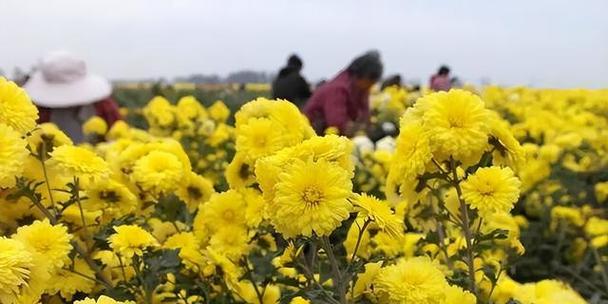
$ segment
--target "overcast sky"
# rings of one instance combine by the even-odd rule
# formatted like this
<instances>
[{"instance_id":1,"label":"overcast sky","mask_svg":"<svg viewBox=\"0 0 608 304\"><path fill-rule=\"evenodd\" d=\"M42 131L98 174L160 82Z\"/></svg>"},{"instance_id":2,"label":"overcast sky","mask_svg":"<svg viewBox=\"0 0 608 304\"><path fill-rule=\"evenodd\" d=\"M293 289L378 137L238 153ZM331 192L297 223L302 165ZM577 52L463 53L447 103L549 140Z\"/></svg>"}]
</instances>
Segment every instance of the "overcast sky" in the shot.
<instances>
[{"instance_id":1,"label":"overcast sky","mask_svg":"<svg viewBox=\"0 0 608 304\"><path fill-rule=\"evenodd\" d=\"M384 60L386 74L399 73L407 79L426 80L439 64L448 63L459 77L476 83L484 76L496 83L508 85L522 84L551 87L608 87L608 0L520 0L498 1L476 0L467 1L427 0L416 1L350 0L258 0L254 1L220 0L215 1L179 0L0 0L0 68L10 74L15 66L29 67L48 51L59 49L70 50L86 59L91 70L111 78L171 77L196 73L217 73L221 75L240 69L275 71L282 65L289 53L297 52L305 62L304 75L313 80L330 77L347 64L352 57L369 49L379 49Z\"/></svg>"}]
</instances>

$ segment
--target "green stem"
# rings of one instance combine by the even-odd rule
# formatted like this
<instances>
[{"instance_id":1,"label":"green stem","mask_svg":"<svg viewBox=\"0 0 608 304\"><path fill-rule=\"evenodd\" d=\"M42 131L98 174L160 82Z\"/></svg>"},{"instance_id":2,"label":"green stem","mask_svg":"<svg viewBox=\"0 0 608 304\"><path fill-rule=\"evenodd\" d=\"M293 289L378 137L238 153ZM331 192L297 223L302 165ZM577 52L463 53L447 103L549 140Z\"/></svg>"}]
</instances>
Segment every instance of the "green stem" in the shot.
<instances>
[{"instance_id":1,"label":"green stem","mask_svg":"<svg viewBox=\"0 0 608 304\"><path fill-rule=\"evenodd\" d=\"M80 195L79 179L76 177L74 177L74 194L76 202L78 206L83 226L83 232L85 240L89 239L88 238L88 230L85 219L84 213L81 202Z\"/></svg>"},{"instance_id":2,"label":"green stem","mask_svg":"<svg viewBox=\"0 0 608 304\"><path fill-rule=\"evenodd\" d=\"M255 292L257 297L260 304L263 304L263 294L260 292L258 287L253 277L253 275L251 270L249 267L247 258L245 258L243 263L244 263L248 280L252 283Z\"/></svg>"},{"instance_id":3,"label":"green stem","mask_svg":"<svg viewBox=\"0 0 608 304\"><path fill-rule=\"evenodd\" d=\"M592 252L597 263L600 265L601 269L601 274L604 285L604 286L608 292L608 275L606 270L606 266L599 253L596 248L592 245L590 247L592 248Z\"/></svg>"},{"instance_id":4,"label":"green stem","mask_svg":"<svg viewBox=\"0 0 608 304\"><path fill-rule=\"evenodd\" d=\"M470 228L470 221L468 212L468 208L466 204L462 198L462 191L459 184L459 180L457 175L457 171L454 158L450 158L450 164L452 172L452 183L456 190L460 204L461 217L463 231L465 235L467 261L470 289L478 299L479 297L476 285L474 263L474 257L472 244L471 240L472 236Z\"/></svg>"},{"instance_id":5,"label":"green stem","mask_svg":"<svg viewBox=\"0 0 608 304\"><path fill-rule=\"evenodd\" d=\"M333 249L329 240L327 236L322 236L321 241L322 245L328 257L332 271L333 282L340 299L340 303L347 304L346 295L346 291L344 287L345 285L342 279L342 274L339 268L338 262L334 254Z\"/></svg>"},{"instance_id":6,"label":"green stem","mask_svg":"<svg viewBox=\"0 0 608 304\"><path fill-rule=\"evenodd\" d=\"M38 158L41 164L45 181L45 182L51 203L51 205L56 215L58 214L55 203L50 184L49 182L50 180L48 176L48 172L46 166L46 154L47 152L46 141L42 139L41 150Z\"/></svg>"},{"instance_id":7,"label":"green stem","mask_svg":"<svg viewBox=\"0 0 608 304\"><path fill-rule=\"evenodd\" d=\"M350 260L351 260L351 264L353 262L356 257L357 252L359 248L361 241L367 227L370 223L372 221L366 220L363 225L359 230L359 233L353 253ZM356 222L354 223L358 225Z\"/></svg>"}]
</instances>

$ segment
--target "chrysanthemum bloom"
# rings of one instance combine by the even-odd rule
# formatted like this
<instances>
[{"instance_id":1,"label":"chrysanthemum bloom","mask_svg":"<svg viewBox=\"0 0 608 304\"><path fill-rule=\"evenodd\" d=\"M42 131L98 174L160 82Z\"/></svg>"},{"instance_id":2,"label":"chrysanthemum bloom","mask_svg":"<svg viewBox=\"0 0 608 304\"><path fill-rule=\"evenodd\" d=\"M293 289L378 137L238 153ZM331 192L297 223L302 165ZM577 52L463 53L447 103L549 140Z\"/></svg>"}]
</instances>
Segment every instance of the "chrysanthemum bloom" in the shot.
<instances>
[{"instance_id":1,"label":"chrysanthemum bloom","mask_svg":"<svg viewBox=\"0 0 608 304\"><path fill-rule=\"evenodd\" d=\"M250 161L254 161L259 158L270 154L277 151L285 146L283 135L284 130L269 119L261 118L253 118L248 121L248 123L237 129L236 150L247 156Z\"/></svg>"},{"instance_id":2,"label":"chrysanthemum bloom","mask_svg":"<svg viewBox=\"0 0 608 304\"><path fill-rule=\"evenodd\" d=\"M63 145L55 148L51 154L52 165L56 166L60 170L65 174L69 176L73 176L78 178L85 184L97 180L102 180L108 177L110 173L109 165L100 157L91 151L81 147L67 145Z\"/></svg>"},{"instance_id":3,"label":"chrysanthemum bloom","mask_svg":"<svg viewBox=\"0 0 608 304\"><path fill-rule=\"evenodd\" d=\"M445 290L448 285L443 273L427 258L413 258L408 260L402 261L395 265L385 267L381 269L376 277L374 284L374 290L379 298L379 303L386 304L393 304L397 303L406 304L412 303L423 304L437 304L444 303L445 297Z\"/></svg>"},{"instance_id":4,"label":"chrysanthemum bloom","mask_svg":"<svg viewBox=\"0 0 608 304\"><path fill-rule=\"evenodd\" d=\"M246 156L241 153L237 152L234 157L228 165L225 170L225 177L231 189L237 189L246 187L252 184L256 181L254 171L254 167L246 161Z\"/></svg>"},{"instance_id":5,"label":"chrysanthemum bloom","mask_svg":"<svg viewBox=\"0 0 608 304\"><path fill-rule=\"evenodd\" d=\"M51 145L45 148L47 153L50 153L56 147L64 145L72 145L73 143L71 139L53 123L44 123L37 126L35 130L31 132L31 136L27 138L28 143L31 150L37 153L41 152L43 140Z\"/></svg>"},{"instance_id":6,"label":"chrysanthemum bloom","mask_svg":"<svg viewBox=\"0 0 608 304\"><path fill-rule=\"evenodd\" d=\"M215 193L212 182L204 177L191 172L189 172L186 176L184 180L179 186L176 192L176 194L181 200L185 202L190 212L194 212L199 205L204 202L208 201L212 194Z\"/></svg>"},{"instance_id":7,"label":"chrysanthemum bloom","mask_svg":"<svg viewBox=\"0 0 608 304\"><path fill-rule=\"evenodd\" d=\"M348 172L342 168L325 160L311 161L313 160L304 161L295 158L292 163L284 172L279 175L278 182L275 186L276 194L274 199L269 207L271 211L270 218L277 231L288 237L294 237L298 235L310 236L314 233L318 236L328 235L336 228L349 216L352 206L348 199L352 192L352 184Z\"/></svg>"},{"instance_id":8,"label":"chrysanthemum bloom","mask_svg":"<svg viewBox=\"0 0 608 304\"><path fill-rule=\"evenodd\" d=\"M478 161L488 141L489 125L489 111L485 109L483 101L477 96L470 92L461 90L451 90L447 92L439 92L428 95L422 98L429 100L422 117L423 123L428 132L433 153L440 161L446 160L451 156L457 160L467 163L473 163Z\"/></svg>"},{"instance_id":9,"label":"chrysanthemum bloom","mask_svg":"<svg viewBox=\"0 0 608 304\"><path fill-rule=\"evenodd\" d=\"M104 220L110 220L116 218L118 218L133 212L137 209L139 203L136 196L123 184L112 179L96 182L86 189L87 199L83 202L83 206L87 209L94 211L97 210L102 210Z\"/></svg>"},{"instance_id":10,"label":"chrysanthemum bloom","mask_svg":"<svg viewBox=\"0 0 608 304\"><path fill-rule=\"evenodd\" d=\"M237 261L244 255L248 254L251 247L249 243L250 238L247 230L243 227L235 225L229 225L223 227L215 232L211 237L209 241L209 247L225 256L230 260Z\"/></svg>"},{"instance_id":11,"label":"chrysanthemum bloom","mask_svg":"<svg viewBox=\"0 0 608 304\"><path fill-rule=\"evenodd\" d=\"M191 269L195 271L200 271L205 261L205 258L202 253L200 248L199 243L195 236L192 232L183 232L172 235L163 243L163 248L176 249L180 249L179 255L187 269Z\"/></svg>"},{"instance_id":12,"label":"chrysanthemum bloom","mask_svg":"<svg viewBox=\"0 0 608 304\"><path fill-rule=\"evenodd\" d=\"M33 259L32 255L21 242L3 237L0 240L0 303L16 303L18 297L21 291L21 288L27 285L30 277L30 270L33 265L32 261Z\"/></svg>"},{"instance_id":13,"label":"chrysanthemum bloom","mask_svg":"<svg viewBox=\"0 0 608 304\"><path fill-rule=\"evenodd\" d=\"M356 211L358 211L358 217L371 221L381 230L386 232L391 235L397 237L403 234L403 224L390 208L387 203L380 200L373 196L363 193L364 194L357 195L353 202Z\"/></svg>"},{"instance_id":14,"label":"chrysanthemum bloom","mask_svg":"<svg viewBox=\"0 0 608 304\"><path fill-rule=\"evenodd\" d=\"M519 197L520 187L521 183L514 175L513 171L509 168L502 168L494 166L492 167L482 168L478 169L475 173L467 178L462 184L462 199L473 208L478 210L482 216L492 213L499 212L509 212Z\"/></svg>"},{"instance_id":15,"label":"chrysanthemum bloom","mask_svg":"<svg viewBox=\"0 0 608 304\"><path fill-rule=\"evenodd\" d=\"M95 282L89 278L95 278L95 273L83 259L77 258L70 267L73 267L73 271L65 267L57 272L52 280L48 283L50 286L50 294L59 293L66 300L70 301L75 293L79 292L90 293L95 286Z\"/></svg>"},{"instance_id":16,"label":"chrysanthemum bloom","mask_svg":"<svg viewBox=\"0 0 608 304\"><path fill-rule=\"evenodd\" d=\"M155 96L143 109L143 113L146 119L151 127L160 128L168 127L175 122L175 111L174 107L170 104L168 100L160 96Z\"/></svg>"},{"instance_id":17,"label":"chrysanthemum bloom","mask_svg":"<svg viewBox=\"0 0 608 304\"><path fill-rule=\"evenodd\" d=\"M75 301L74 304L134 304L136 303L132 301L128 301L120 302L122 301L117 301L109 297L103 295L99 297L97 301L93 299L89 298L87 298L83 300Z\"/></svg>"},{"instance_id":18,"label":"chrysanthemum bloom","mask_svg":"<svg viewBox=\"0 0 608 304\"><path fill-rule=\"evenodd\" d=\"M149 247L157 247L159 245L155 238L148 232L142 228L136 225L123 225L119 226L115 226L114 229L117 233L112 234L108 239L110 246L114 251L116 253L122 257L129 258L133 257L135 255L142 256L145 249Z\"/></svg>"},{"instance_id":19,"label":"chrysanthemum bloom","mask_svg":"<svg viewBox=\"0 0 608 304\"><path fill-rule=\"evenodd\" d=\"M312 303L308 300L302 297L298 296L299 297L292 298L292 301L291 299L290 304L308 304Z\"/></svg>"},{"instance_id":20,"label":"chrysanthemum bloom","mask_svg":"<svg viewBox=\"0 0 608 304\"><path fill-rule=\"evenodd\" d=\"M457 286L448 286L446 289L446 298L444 304L476 304L477 302L476 296L468 291L466 291L461 288Z\"/></svg>"},{"instance_id":21,"label":"chrysanthemum bloom","mask_svg":"<svg viewBox=\"0 0 608 304\"><path fill-rule=\"evenodd\" d=\"M15 185L16 178L21 176L23 172L23 164L29 153L26 148L27 143L26 142L19 133L7 125L0 123L0 188L7 188Z\"/></svg>"},{"instance_id":22,"label":"chrysanthemum bloom","mask_svg":"<svg viewBox=\"0 0 608 304\"><path fill-rule=\"evenodd\" d=\"M417 177L425 172L426 165L431 162L432 155L430 148L429 139L424 129L420 123L408 122L402 118L400 133L396 141L396 150L392 159L387 180L387 193L395 193L398 187L401 192L412 192L416 187L418 182Z\"/></svg>"},{"instance_id":23,"label":"chrysanthemum bloom","mask_svg":"<svg viewBox=\"0 0 608 304\"><path fill-rule=\"evenodd\" d=\"M33 130L35 128L38 117L38 111L24 90L11 81L7 81L4 77L0 77L0 123L5 124L11 127L22 135Z\"/></svg>"},{"instance_id":24,"label":"chrysanthemum bloom","mask_svg":"<svg viewBox=\"0 0 608 304\"><path fill-rule=\"evenodd\" d=\"M177 104L178 115L184 115L185 118L192 120L198 120L207 118L208 115L207 112L201 103L193 96L185 96L180 98Z\"/></svg>"},{"instance_id":25,"label":"chrysanthemum bloom","mask_svg":"<svg viewBox=\"0 0 608 304\"><path fill-rule=\"evenodd\" d=\"M222 101L219 100L215 102L207 109L209 116L217 122L225 122L227 118L228 118L230 114L230 110L228 108Z\"/></svg>"},{"instance_id":26,"label":"chrysanthemum bloom","mask_svg":"<svg viewBox=\"0 0 608 304\"><path fill-rule=\"evenodd\" d=\"M244 199L240 193L234 190L228 190L228 191L212 195L208 202L201 205L198 213L194 221L194 227L195 233L203 233L206 231L213 233L226 227L234 225L244 227L246 226L245 210L246 206Z\"/></svg>"},{"instance_id":27,"label":"chrysanthemum bloom","mask_svg":"<svg viewBox=\"0 0 608 304\"><path fill-rule=\"evenodd\" d=\"M509 166L516 169L525 159L525 154L523 149L520 144L511 132L509 124L501 118L499 117L497 113L492 111L490 117L490 132L491 136L489 143L494 147L493 158L493 164L500 165Z\"/></svg>"},{"instance_id":28,"label":"chrysanthemum bloom","mask_svg":"<svg viewBox=\"0 0 608 304\"><path fill-rule=\"evenodd\" d=\"M366 294L371 293L369 287L374 284L375 279L377 275L381 269L383 261L378 262L368 263L364 265L365 269L363 273L358 274L357 279L354 286L352 290L354 292L350 295L353 299L357 299Z\"/></svg>"},{"instance_id":29,"label":"chrysanthemum bloom","mask_svg":"<svg viewBox=\"0 0 608 304\"><path fill-rule=\"evenodd\" d=\"M549 304L557 303L578 304L584 304L588 302L578 294L578 293L565 283L555 280L543 280L536 283L528 283L520 286L514 294L513 299L519 301L520 303Z\"/></svg>"},{"instance_id":30,"label":"chrysanthemum bloom","mask_svg":"<svg viewBox=\"0 0 608 304\"><path fill-rule=\"evenodd\" d=\"M47 219L40 221L36 221L28 226L23 226L18 228L16 233L11 238L20 241L33 253L36 259L43 259L49 267L49 272L52 272L64 266L69 259L68 255L72 249L70 242L73 236L68 233L66 226L60 224L56 225L51 225Z\"/></svg>"},{"instance_id":31,"label":"chrysanthemum bloom","mask_svg":"<svg viewBox=\"0 0 608 304\"><path fill-rule=\"evenodd\" d=\"M164 193L168 193L177 188L179 183L182 179L184 173L182 165L178 158L172 153L161 151L153 151L136 161L132 172L131 179L145 191L156 194Z\"/></svg>"},{"instance_id":32,"label":"chrysanthemum bloom","mask_svg":"<svg viewBox=\"0 0 608 304\"><path fill-rule=\"evenodd\" d=\"M92 134L103 135L107 132L108 128L108 126L105 120L98 116L94 116L90 118L83 124L82 128L83 132L83 133L87 135Z\"/></svg>"},{"instance_id":33,"label":"chrysanthemum bloom","mask_svg":"<svg viewBox=\"0 0 608 304\"><path fill-rule=\"evenodd\" d=\"M238 190L242 195L246 203L245 215L246 217L247 226L251 228L256 228L263 220L267 218L267 211L266 207L267 205L263 197L259 191L252 188L243 188Z\"/></svg>"}]
</instances>

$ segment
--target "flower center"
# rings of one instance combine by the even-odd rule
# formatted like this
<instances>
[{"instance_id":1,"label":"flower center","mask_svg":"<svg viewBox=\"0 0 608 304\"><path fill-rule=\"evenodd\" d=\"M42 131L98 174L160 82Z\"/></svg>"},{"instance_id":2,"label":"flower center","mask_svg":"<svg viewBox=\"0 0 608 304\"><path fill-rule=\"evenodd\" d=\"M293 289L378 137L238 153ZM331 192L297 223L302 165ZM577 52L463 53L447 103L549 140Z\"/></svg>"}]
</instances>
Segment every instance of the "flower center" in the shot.
<instances>
[{"instance_id":1,"label":"flower center","mask_svg":"<svg viewBox=\"0 0 608 304\"><path fill-rule=\"evenodd\" d=\"M233 210L227 210L225 211L224 211L223 215L224 219L229 221L232 220L235 216L235 215Z\"/></svg>"},{"instance_id":2,"label":"flower center","mask_svg":"<svg viewBox=\"0 0 608 304\"><path fill-rule=\"evenodd\" d=\"M323 193L318 189L314 187L307 187L303 192L302 196L302 200L306 203L306 205L310 207L314 207L318 206L323 198Z\"/></svg>"},{"instance_id":3,"label":"flower center","mask_svg":"<svg viewBox=\"0 0 608 304\"><path fill-rule=\"evenodd\" d=\"M196 199L200 199L202 196L202 191L198 188L194 186L188 186L187 189L188 194L191 198Z\"/></svg>"}]
</instances>

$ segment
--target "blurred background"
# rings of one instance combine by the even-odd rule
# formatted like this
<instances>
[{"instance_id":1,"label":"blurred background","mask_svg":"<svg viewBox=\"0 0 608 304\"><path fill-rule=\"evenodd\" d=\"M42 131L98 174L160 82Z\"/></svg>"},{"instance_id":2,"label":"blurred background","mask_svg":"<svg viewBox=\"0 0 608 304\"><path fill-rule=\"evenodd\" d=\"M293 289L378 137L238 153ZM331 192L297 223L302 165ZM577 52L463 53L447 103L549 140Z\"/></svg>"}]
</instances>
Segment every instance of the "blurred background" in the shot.
<instances>
[{"instance_id":1,"label":"blurred background","mask_svg":"<svg viewBox=\"0 0 608 304\"><path fill-rule=\"evenodd\" d=\"M296 52L304 62L303 75L312 82L330 78L355 56L369 49L379 49L386 67L385 75L400 73L406 82L424 83L440 64L448 64L461 80L475 84L489 83L543 87L600 87L608 83L608 74L604 72L608 62L608 0L575 1L559 0L494 2L477 0L465 1L426 0L422 1L372 1L320 0L298 1L264 0L259 1L125 0L1 0L0 5L1 34L0 53L0 68L5 75L12 76L16 68L25 72L50 50L66 49L86 59L90 70L115 80L130 81L150 80L214 82L264 82L272 78L290 53Z\"/></svg>"}]
</instances>

